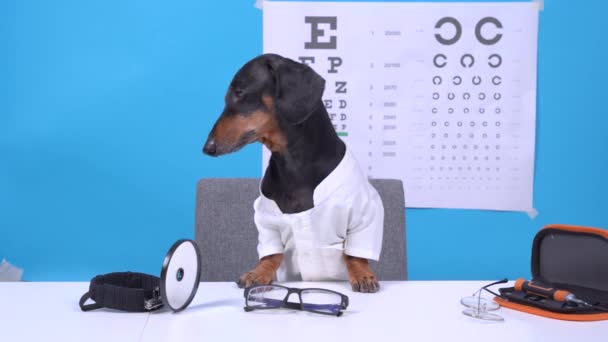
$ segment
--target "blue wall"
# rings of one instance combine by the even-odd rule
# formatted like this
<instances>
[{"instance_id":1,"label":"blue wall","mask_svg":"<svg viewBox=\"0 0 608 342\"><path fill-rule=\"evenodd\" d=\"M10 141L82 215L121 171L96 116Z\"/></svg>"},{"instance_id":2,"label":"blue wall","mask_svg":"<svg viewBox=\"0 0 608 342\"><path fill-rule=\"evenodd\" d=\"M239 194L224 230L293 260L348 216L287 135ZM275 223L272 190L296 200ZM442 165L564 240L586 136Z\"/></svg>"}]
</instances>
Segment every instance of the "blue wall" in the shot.
<instances>
[{"instance_id":1,"label":"blue wall","mask_svg":"<svg viewBox=\"0 0 608 342\"><path fill-rule=\"evenodd\" d=\"M240 153L217 159L206 158L200 151L206 134L222 109L222 97L234 71L250 58L262 52L262 12L252 7L254 1L145 0L135 1L34 1L0 0L0 256L25 269L25 280L87 280L99 273L128 270L158 274L165 253L175 239L193 236L195 183L201 177L260 177L261 146L250 146ZM553 222L608 227L608 117L604 98L608 76L604 15L608 7L600 0L580 3L569 1L549 1L541 14L539 45L539 87L535 205L541 214L533 221L524 214L460 210L407 210L408 258L411 279L487 279L528 276L531 240L541 226Z\"/></svg>"}]
</instances>

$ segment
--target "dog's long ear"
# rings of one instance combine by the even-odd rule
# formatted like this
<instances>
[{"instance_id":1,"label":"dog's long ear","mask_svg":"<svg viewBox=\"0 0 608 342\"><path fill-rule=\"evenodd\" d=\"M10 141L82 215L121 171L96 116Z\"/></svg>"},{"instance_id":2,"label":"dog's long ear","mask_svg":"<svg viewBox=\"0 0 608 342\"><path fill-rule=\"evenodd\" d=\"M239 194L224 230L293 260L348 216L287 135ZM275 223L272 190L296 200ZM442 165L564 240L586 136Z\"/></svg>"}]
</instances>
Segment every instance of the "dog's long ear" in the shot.
<instances>
[{"instance_id":1,"label":"dog's long ear","mask_svg":"<svg viewBox=\"0 0 608 342\"><path fill-rule=\"evenodd\" d=\"M278 115L282 117L290 124L294 125L304 122L312 113L321 100L324 90L325 84L325 80L310 67L287 58L280 57L269 59L266 62L274 79L275 87L274 100L275 98L275 109Z\"/></svg>"}]
</instances>

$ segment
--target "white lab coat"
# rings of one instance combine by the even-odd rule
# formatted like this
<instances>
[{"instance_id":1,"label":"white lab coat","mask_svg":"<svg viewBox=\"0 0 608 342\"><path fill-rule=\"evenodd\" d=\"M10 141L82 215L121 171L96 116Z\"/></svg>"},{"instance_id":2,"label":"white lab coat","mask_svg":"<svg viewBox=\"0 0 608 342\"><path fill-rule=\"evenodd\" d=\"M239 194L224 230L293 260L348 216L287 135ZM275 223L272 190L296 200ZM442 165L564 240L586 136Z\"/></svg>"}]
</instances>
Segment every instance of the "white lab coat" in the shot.
<instances>
[{"instance_id":1,"label":"white lab coat","mask_svg":"<svg viewBox=\"0 0 608 342\"><path fill-rule=\"evenodd\" d=\"M347 149L344 157L338 165L316 188L313 195L314 207L303 212L292 214L283 214L275 202L262 194L254 201L255 223L259 233L259 239L257 249L260 258L271 254L284 253L284 260L277 272L277 281L315 281L348 280L348 275L342 254L374 260L378 260L381 251L384 215L384 208L378 193L368 181L351 152Z\"/></svg>"}]
</instances>

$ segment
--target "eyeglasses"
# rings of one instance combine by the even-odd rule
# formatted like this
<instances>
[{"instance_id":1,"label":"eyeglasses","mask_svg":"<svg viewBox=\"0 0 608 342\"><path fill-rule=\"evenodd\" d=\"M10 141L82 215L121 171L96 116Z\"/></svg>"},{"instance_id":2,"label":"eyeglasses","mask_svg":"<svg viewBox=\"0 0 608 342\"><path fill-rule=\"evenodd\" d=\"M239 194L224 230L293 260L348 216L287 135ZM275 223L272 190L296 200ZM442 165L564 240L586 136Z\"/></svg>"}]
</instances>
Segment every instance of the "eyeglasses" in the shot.
<instances>
[{"instance_id":1,"label":"eyeglasses","mask_svg":"<svg viewBox=\"0 0 608 342\"><path fill-rule=\"evenodd\" d=\"M256 285L245 289L244 294L246 305L243 309L248 312L255 310L260 310L284 308L307 311L326 315L341 316L343 311L347 308L349 302L346 295L330 290L318 288L291 288L279 285ZM299 302L287 301L292 294L297 294Z\"/></svg>"},{"instance_id":2,"label":"eyeglasses","mask_svg":"<svg viewBox=\"0 0 608 342\"><path fill-rule=\"evenodd\" d=\"M498 284L507 283L509 279L502 279L502 280L491 283L482 287L472 295L461 299L461 304L468 308L463 311L465 315L483 320L500 321L505 320L500 315L489 312L499 309L500 305L496 302L481 296L483 291L487 291L495 296L500 297L500 295L488 289L490 287Z\"/></svg>"}]
</instances>

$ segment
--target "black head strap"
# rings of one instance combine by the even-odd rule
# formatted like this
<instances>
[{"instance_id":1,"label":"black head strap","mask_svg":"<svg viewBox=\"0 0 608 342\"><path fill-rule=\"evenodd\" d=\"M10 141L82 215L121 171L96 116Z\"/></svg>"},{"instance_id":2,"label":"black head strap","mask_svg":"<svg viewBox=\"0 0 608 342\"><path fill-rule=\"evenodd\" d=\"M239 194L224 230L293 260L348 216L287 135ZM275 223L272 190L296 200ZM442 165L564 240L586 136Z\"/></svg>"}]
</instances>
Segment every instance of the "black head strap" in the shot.
<instances>
[{"instance_id":1,"label":"black head strap","mask_svg":"<svg viewBox=\"0 0 608 342\"><path fill-rule=\"evenodd\" d=\"M104 307L114 309L131 312L142 312L151 311L160 308L162 304L159 291L159 278L154 276L141 273L129 272L117 272L103 275L99 275L92 279L90 283L89 291L82 296L79 304L82 311L88 311ZM84 305L85 303L90 298L96 303Z\"/></svg>"}]
</instances>

